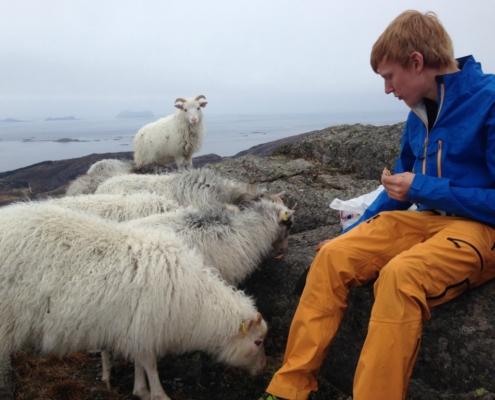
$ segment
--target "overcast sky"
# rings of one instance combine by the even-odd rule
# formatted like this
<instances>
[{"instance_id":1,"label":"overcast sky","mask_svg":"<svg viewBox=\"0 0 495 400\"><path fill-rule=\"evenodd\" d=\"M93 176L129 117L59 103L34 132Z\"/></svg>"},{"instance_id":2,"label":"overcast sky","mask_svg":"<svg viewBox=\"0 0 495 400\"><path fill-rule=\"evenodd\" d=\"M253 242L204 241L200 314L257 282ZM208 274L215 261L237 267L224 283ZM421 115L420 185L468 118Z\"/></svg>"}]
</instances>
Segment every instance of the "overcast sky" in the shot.
<instances>
[{"instance_id":1,"label":"overcast sky","mask_svg":"<svg viewBox=\"0 0 495 400\"><path fill-rule=\"evenodd\" d=\"M203 93L209 101L206 111L213 114L253 113L337 113L400 110L406 106L393 97L384 95L382 79L370 69L369 58L372 45L390 22L403 10L435 11L453 39L456 57L472 54L481 62L485 72L495 73L494 29L495 0L433 0L427 1L399 0L305 1L253 0L174 0L77 0L0 0L0 120L9 117L21 119L55 117L73 115L79 118L106 117L112 118L122 110L151 110L157 117L174 112L173 104L176 97L193 97Z\"/></svg>"}]
</instances>

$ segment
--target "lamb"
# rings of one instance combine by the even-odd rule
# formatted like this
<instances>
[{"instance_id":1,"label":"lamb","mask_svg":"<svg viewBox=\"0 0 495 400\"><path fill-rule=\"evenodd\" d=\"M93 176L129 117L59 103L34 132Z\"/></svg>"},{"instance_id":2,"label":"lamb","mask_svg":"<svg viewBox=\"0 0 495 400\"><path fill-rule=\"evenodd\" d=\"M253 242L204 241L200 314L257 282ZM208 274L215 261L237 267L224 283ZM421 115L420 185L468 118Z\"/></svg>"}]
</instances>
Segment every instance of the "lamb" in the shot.
<instances>
[{"instance_id":1,"label":"lamb","mask_svg":"<svg viewBox=\"0 0 495 400\"><path fill-rule=\"evenodd\" d=\"M165 175L126 175L113 177L99 185L95 192L97 194L112 194L142 192L150 192L164 196L184 206L192 205L198 207L210 204L221 204L228 203L242 206L244 202L248 203L254 199L261 197L262 193L257 186L222 177L212 170L205 168L188 171L178 172Z\"/></svg>"},{"instance_id":2,"label":"lamb","mask_svg":"<svg viewBox=\"0 0 495 400\"><path fill-rule=\"evenodd\" d=\"M138 131L134 139L134 159L137 169L150 164L160 164L164 165L175 162L179 171L184 170L184 159L189 169L193 169L192 155L201 149L205 132L205 127L202 110L207 104L205 96L200 95L195 98L188 99L178 98L175 102L175 106L178 110L175 114L169 115L156 121L146 125Z\"/></svg>"},{"instance_id":3,"label":"lamb","mask_svg":"<svg viewBox=\"0 0 495 400\"><path fill-rule=\"evenodd\" d=\"M263 342L268 327L255 307L253 299L225 283L215 270L205 265L201 256L187 247L171 233L133 228L93 216L41 202L8 205L0 210L0 341L0 359L30 344L39 347L43 352L61 355L71 352L99 348L109 348L136 363L136 383L133 393L143 399L170 400L161 386L155 360L167 353L183 353L193 351L206 351L222 362L245 369L253 375L260 373L266 364ZM150 391L144 384L144 371L148 378Z\"/></svg>"},{"instance_id":4,"label":"lamb","mask_svg":"<svg viewBox=\"0 0 495 400\"><path fill-rule=\"evenodd\" d=\"M133 193L129 194L117 194L113 195L107 194L80 195L44 200L47 204L52 204L71 209L90 213L114 221L126 221L151 215L173 211L184 208L177 203L162 196L152 193Z\"/></svg>"},{"instance_id":5,"label":"lamb","mask_svg":"<svg viewBox=\"0 0 495 400\"><path fill-rule=\"evenodd\" d=\"M66 191L67 196L73 196L81 194L89 194L94 193L99 184L114 176L132 173L133 167L133 162L129 160L105 159L92 164L85 175L80 176L70 183Z\"/></svg>"}]
</instances>

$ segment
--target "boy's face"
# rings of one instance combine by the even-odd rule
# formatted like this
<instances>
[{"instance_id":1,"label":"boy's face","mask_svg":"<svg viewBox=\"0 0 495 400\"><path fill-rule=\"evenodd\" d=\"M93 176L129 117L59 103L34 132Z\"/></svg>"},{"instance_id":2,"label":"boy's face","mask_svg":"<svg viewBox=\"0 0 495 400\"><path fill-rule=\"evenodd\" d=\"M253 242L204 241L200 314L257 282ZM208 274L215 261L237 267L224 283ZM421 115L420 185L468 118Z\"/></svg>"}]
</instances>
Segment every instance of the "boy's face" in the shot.
<instances>
[{"instance_id":1,"label":"boy's face","mask_svg":"<svg viewBox=\"0 0 495 400\"><path fill-rule=\"evenodd\" d=\"M410 107L412 107L418 103L424 96L424 81L422 76L417 71L414 65L406 69L397 62L393 62L383 59L378 65L378 71L384 80L386 94L393 93L396 98L403 101Z\"/></svg>"}]
</instances>

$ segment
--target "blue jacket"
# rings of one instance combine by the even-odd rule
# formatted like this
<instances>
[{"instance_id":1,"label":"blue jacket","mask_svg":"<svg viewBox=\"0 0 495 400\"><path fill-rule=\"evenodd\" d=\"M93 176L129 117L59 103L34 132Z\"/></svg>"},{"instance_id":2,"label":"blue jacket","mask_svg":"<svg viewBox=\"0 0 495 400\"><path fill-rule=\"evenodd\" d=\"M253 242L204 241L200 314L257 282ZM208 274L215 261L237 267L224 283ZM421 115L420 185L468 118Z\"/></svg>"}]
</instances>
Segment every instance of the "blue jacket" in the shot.
<instances>
[{"instance_id":1,"label":"blue jacket","mask_svg":"<svg viewBox=\"0 0 495 400\"><path fill-rule=\"evenodd\" d=\"M425 107L422 103L412 108L403 131L400 154L395 166L394 174L409 171L415 174L412 184L405 202L390 199L384 190L373 202L357 222L344 231L348 231L361 222L370 218L382 211L399 210L406 210L413 204L418 204L418 210L437 209L450 214L480 221L495 228L495 75L483 73L481 66L471 55L457 60L462 71L437 77L438 87L438 112L435 124L429 133Z\"/></svg>"}]
</instances>

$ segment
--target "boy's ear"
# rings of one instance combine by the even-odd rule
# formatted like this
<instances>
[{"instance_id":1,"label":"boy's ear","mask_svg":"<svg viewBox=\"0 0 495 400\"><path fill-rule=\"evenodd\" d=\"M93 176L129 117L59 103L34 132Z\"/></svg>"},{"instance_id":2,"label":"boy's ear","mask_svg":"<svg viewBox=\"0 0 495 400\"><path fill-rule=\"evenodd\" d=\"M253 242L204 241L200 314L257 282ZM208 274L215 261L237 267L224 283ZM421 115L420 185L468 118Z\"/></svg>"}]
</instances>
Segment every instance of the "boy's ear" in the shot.
<instances>
[{"instance_id":1,"label":"boy's ear","mask_svg":"<svg viewBox=\"0 0 495 400\"><path fill-rule=\"evenodd\" d=\"M414 52L412 52L410 56L411 64L416 72L418 73L422 71L424 65L424 61L423 56L422 54L416 51Z\"/></svg>"}]
</instances>

